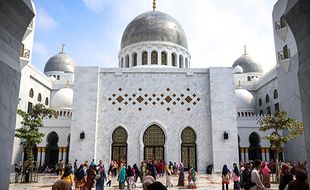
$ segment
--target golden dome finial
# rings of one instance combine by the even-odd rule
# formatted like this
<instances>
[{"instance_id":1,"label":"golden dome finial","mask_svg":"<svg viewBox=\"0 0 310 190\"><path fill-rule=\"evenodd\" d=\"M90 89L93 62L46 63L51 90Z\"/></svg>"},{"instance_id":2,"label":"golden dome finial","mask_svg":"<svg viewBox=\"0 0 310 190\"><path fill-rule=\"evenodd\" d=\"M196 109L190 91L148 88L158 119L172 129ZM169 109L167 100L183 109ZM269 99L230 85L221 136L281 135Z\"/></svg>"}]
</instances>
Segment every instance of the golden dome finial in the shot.
<instances>
[{"instance_id":1,"label":"golden dome finial","mask_svg":"<svg viewBox=\"0 0 310 190\"><path fill-rule=\"evenodd\" d=\"M64 49L65 45L64 43L61 43L61 53L64 53Z\"/></svg>"},{"instance_id":2,"label":"golden dome finial","mask_svg":"<svg viewBox=\"0 0 310 190\"><path fill-rule=\"evenodd\" d=\"M244 46L244 55L248 54L247 53L246 47L247 48L245 44Z\"/></svg>"},{"instance_id":3,"label":"golden dome finial","mask_svg":"<svg viewBox=\"0 0 310 190\"><path fill-rule=\"evenodd\" d=\"M156 9L156 0L153 0L153 11L157 10Z\"/></svg>"}]
</instances>

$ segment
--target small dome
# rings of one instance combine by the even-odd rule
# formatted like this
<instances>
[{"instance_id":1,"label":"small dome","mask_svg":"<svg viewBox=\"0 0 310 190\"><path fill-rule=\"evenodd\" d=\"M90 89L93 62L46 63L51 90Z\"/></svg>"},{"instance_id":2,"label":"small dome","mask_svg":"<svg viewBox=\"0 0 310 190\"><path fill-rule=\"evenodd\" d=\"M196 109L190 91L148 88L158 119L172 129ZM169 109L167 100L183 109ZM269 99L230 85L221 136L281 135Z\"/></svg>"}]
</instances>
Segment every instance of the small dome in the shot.
<instances>
[{"instance_id":1,"label":"small dome","mask_svg":"<svg viewBox=\"0 0 310 190\"><path fill-rule=\"evenodd\" d=\"M256 104L255 103L255 99L253 95L248 90L244 89L237 89L236 91L235 89L236 101L236 105L237 111L254 111L255 109Z\"/></svg>"},{"instance_id":2,"label":"small dome","mask_svg":"<svg viewBox=\"0 0 310 190\"><path fill-rule=\"evenodd\" d=\"M121 44L121 49L132 44L140 42L151 41L161 41L174 43L184 47L186 49L188 49L187 40L185 33L181 26L174 18L167 14L162 12L156 11L150 11L142 14L133 19L128 25L125 30L122 37Z\"/></svg>"},{"instance_id":3,"label":"small dome","mask_svg":"<svg viewBox=\"0 0 310 190\"><path fill-rule=\"evenodd\" d=\"M52 71L57 71L68 72L73 73L75 69L75 63L72 58L67 55L66 53L62 52L60 52L49 59L46 64L44 69L44 73Z\"/></svg>"},{"instance_id":4,"label":"small dome","mask_svg":"<svg viewBox=\"0 0 310 190\"><path fill-rule=\"evenodd\" d=\"M239 66L238 65L242 67L244 73L248 73L252 72L263 73L263 71L262 66L257 63L254 61L252 59L248 54L243 54L241 57L236 60L232 66L233 67Z\"/></svg>"},{"instance_id":5,"label":"small dome","mask_svg":"<svg viewBox=\"0 0 310 190\"><path fill-rule=\"evenodd\" d=\"M241 66L239 65L238 65L234 68L234 72L235 74L239 74L243 73L243 70Z\"/></svg>"},{"instance_id":6,"label":"small dome","mask_svg":"<svg viewBox=\"0 0 310 190\"><path fill-rule=\"evenodd\" d=\"M52 98L51 106L52 108L71 109L73 104L73 90L70 88L62 88L56 92Z\"/></svg>"}]
</instances>

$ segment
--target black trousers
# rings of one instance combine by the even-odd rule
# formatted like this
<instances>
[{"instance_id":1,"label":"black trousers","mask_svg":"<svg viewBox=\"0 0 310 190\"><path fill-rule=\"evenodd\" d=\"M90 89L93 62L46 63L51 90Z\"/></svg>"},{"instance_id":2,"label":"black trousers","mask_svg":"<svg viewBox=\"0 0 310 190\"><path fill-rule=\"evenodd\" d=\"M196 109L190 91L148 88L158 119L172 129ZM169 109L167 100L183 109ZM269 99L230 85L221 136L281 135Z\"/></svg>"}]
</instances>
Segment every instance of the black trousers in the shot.
<instances>
[{"instance_id":1,"label":"black trousers","mask_svg":"<svg viewBox=\"0 0 310 190\"><path fill-rule=\"evenodd\" d=\"M222 190L225 190L224 188L226 185L226 190L227 190L228 190L228 184L226 184L222 183Z\"/></svg>"}]
</instances>

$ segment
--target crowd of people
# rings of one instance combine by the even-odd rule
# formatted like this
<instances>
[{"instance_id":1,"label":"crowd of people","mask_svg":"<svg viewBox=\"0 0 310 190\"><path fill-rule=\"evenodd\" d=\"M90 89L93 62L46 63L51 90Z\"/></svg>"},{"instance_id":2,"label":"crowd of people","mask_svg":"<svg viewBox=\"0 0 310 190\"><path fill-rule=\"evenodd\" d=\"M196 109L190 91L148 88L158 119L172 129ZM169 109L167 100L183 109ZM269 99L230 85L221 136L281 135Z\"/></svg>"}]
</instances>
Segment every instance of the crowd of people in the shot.
<instances>
[{"instance_id":1,"label":"crowd of people","mask_svg":"<svg viewBox=\"0 0 310 190\"><path fill-rule=\"evenodd\" d=\"M119 185L119 190L124 190L127 183L127 190L132 190L136 188L136 183L139 179L143 184L143 188L146 190L151 190L155 189L157 190L166 189L174 185L171 180L172 176L178 176L178 182L177 186L185 186L184 180L185 176L183 163L178 164L175 162L171 162L165 163L164 161L150 160L142 162L141 163L139 168L136 163L132 166L127 164L123 161L118 162L114 160L111 161L106 176L105 167L101 160L96 164L94 159L89 165L88 161L83 162L78 168L77 160L76 159L73 165L70 163L62 169L62 162L56 167L59 168L58 174L61 176L61 180L57 181L53 186L53 190L70 190L74 185L75 189L84 190L89 190L94 187L98 190L103 190L105 185L110 187L114 181L117 180ZM196 170L191 166L188 172L188 188L196 188ZM155 179L162 177L166 175L166 183L165 185Z\"/></svg>"},{"instance_id":2,"label":"crowd of people","mask_svg":"<svg viewBox=\"0 0 310 190\"><path fill-rule=\"evenodd\" d=\"M222 171L222 190L228 190L230 182L230 178L234 182L233 187L234 190L244 189L245 190L263 190L271 187L271 174L275 175L276 180L279 179L279 190L309 190L309 185L307 182L308 177L308 173L306 167L306 162L302 163L300 162L296 165L293 161L292 163L274 162L273 161L270 163L258 160L256 160L241 164L240 165L240 170L236 163L234 162L232 172L228 169L227 165L224 165Z\"/></svg>"}]
</instances>

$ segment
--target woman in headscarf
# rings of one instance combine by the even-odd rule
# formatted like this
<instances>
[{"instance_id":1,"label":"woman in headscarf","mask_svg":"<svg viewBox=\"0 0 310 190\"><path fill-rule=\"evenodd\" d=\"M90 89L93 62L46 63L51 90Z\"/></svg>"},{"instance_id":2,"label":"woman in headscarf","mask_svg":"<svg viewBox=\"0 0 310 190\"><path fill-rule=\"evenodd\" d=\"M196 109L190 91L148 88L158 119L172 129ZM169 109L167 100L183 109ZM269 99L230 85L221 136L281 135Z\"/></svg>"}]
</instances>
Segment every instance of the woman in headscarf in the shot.
<instances>
[{"instance_id":1,"label":"woman in headscarf","mask_svg":"<svg viewBox=\"0 0 310 190\"><path fill-rule=\"evenodd\" d=\"M94 185L95 181L96 172L95 171L95 167L94 165L90 165L88 169L87 170L87 177L85 186L86 190L91 190Z\"/></svg>"},{"instance_id":2,"label":"woman in headscarf","mask_svg":"<svg viewBox=\"0 0 310 190\"><path fill-rule=\"evenodd\" d=\"M280 173L280 177L279 190L284 190L290 181L293 181L293 175L291 174L289 165L288 165L284 163L282 163L281 171Z\"/></svg>"},{"instance_id":3,"label":"woman in headscarf","mask_svg":"<svg viewBox=\"0 0 310 190\"><path fill-rule=\"evenodd\" d=\"M171 181L171 176L172 174L170 170L170 167L167 163L166 168L166 187L169 187L167 188L172 187L173 187L173 185Z\"/></svg>"},{"instance_id":4,"label":"woman in headscarf","mask_svg":"<svg viewBox=\"0 0 310 190\"><path fill-rule=\"evenodd\" d=\"M178 165L175 161L173 167L173 173L174 175L178 175Z\"/></svg>"},{"instance_id":5,"label":"woman in headscarf","mask_svg":"<svg viewBox=\"0 0 310 190\"><path fill-rule=\"evenodd\" d=\"M262 178L262 182L265 187L266 188L270 188L270 174L271 170L269 169L268 164L267 162L264 162L264 165L261 170Z\"/></svg>"},{"instance_id":6,"label":"woman in headscarf","mask_svg":"<svg viewBox=\"0 0 310 190\"><path fill-rule=\"evenodd\" d=\"M85 189L85 185L86 181L85 182L85 177L84 168L83 170L84 165L82 163L79 168L75 171L75 179L74 177L75 183L75 187L81 189L79 190L83 190Z\"/></svg>"},{"instance_id":7,"label":"woman in headscarf","mask_svg":"<svg viewBox=\"0 0 310 190\"><path fill-rule=\"evenodd\" d=\"M193 166L191 164L190 169L188 172L189 176L188 174L189 188L194 189L192 188L196 188L196 172Z\"/></svg>"},{"instance_id":8,"label":"woman in headscarf","mask_svg":"<svg viewBox=\"0 0 310 190\"><path fill-rule=\"evenodd\" d=\"M224 186L226 186L226 190L228 190L228 188L230 181L230 171L227 167L227 165L224 165L222 171L222 190L224 190Z\"/></svg>"},{"instance_id":9,"label":"woman in headscarf","mask_svg":"<svg viewBox=\"0 0 310 190\"><path fill-rule=\"evenodd\" d=\"M308 179L306 171L301 169L297 169L296 172L296 180L289 183L288 186L288 190L309 190L309 184L307 182L307 177Z\"/></svg>"},{"instance_id":10,"label":"woman in headscarf","mask_svg":"<svg viewBox=\"0 0 310 190\"><path fill-rule=\"evenodd\" d=\"M123 167L120 171L118 175L119 187L120 190L124 190L125 186L126 176L126 168L124 165Z\"/></svg>"},{"instance_id":11,"label":"woman in headscarf","mask_svg":"<svg viewBox=\"0 0 310 190\"><path fill-rule=\"evenodd\" d=\"M232 174L234 183L234 190L239 190L240 188L240 182L239 184L240 180L240 173L238 167L236 163L234 163L233 166L233 170Z\"/></svg>"},{"instance_id":12,"label":"woman in headscarf","mask_svg":"<svg viewBox=\"0 0 310 190\"><path fill-rule=\"evenodd\" d=\"M130 165L129 164L126 171L126 175L128 186L128 188L126 189L130 190L134 190L136 186L134 176L132 169Z\"/></svg>"},{"instance_id":13,"label":"woman in headscarf","mask_svg":"<svg viewBox=\"0 0 310 190\"><path fill-rule=\"evenodd\" d=\"M135 177L135 182L137 182L137 180L141 174L140 175L140 170L138 168L136 164L135 165L134 163L133 168L135 171L135 175L134 173Z\"/></svg>"},{"instance_id":14,"label":"woman in headscarf","mask_svg":"<svg viewBox=\"0 0 310 190\"><path fill-rule=\"evenodd\" d=\"M69 164L65 167L64 172L61 178L61 179L67 181L72 187L73 182L72 171L71 164Z\"/></svg>"},{"instance_id":15,"label":"woman in headscarf","mask_svg":"<svg viewBox=\"0 0 310 190\"><path fill-rule=\"evenodd\" d=\"M96 190L104 190L104 181L106 180L106 176L104 164L103 165L102 160L100 160L99 163L98 167L97 165L98 174L96 176ZM99 175L100 177L98 178L97 176Z\"/></svg>"},{"instance_id":16,"label":"woman in headscarf","mask_svg":"<svg viewBox=\"0 0 310 190\"><path fill-rule=\"evenodd\" d=\"M176 186L184 186L184 165L181 161L179 168L179 172L178 185Z\"/></svg>"}]
</instances>

